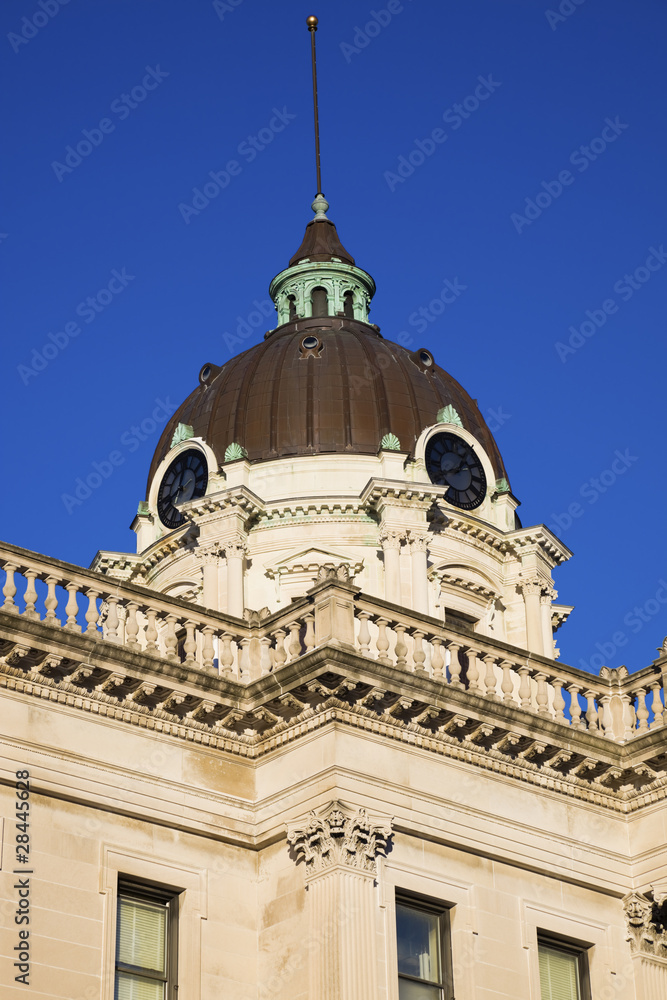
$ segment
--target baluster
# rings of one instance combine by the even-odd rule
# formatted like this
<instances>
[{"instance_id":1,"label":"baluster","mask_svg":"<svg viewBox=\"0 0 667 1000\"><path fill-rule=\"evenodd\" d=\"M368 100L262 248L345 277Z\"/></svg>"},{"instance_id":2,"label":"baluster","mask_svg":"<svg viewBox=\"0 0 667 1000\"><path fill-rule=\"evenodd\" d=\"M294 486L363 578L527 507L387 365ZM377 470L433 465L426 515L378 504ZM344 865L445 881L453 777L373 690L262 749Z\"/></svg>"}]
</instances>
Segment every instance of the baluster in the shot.
<instances>
[{"instance_id":1,"label":"baluster","mask_svg":"<svg viewBox=\"0 0 667 1000\"><path fill-rule=\"evenodd\" d=\"M50 576L46 578L47 588L47 596L44 602L46 610L45 622L52 625L60 625L60 622L55 613L58 606L58 599L55 588L59 581L56 577Z\"/></svg>"},{"instance_id":2,"label":"baluster","mask_svg":"<svg viewBox=\"0 0 667 1000\"><path fill-rule=\"evenodd\" d=\"M546 674L542 672L538 672L535 678L537 682L537 691L536 695L537 707L537 715L551 718L551 713L548 707L548 699L547 678Z\"/></svg>"},{"instance_id":3,"label":"baluster","mask_svg":"<svg viewBox=\"0 0 667 1000\"><path fill-rule=\"evenodd\" d=\"M231 646L232 636L228 633L223 633L221 637L221 641L220 662L222 675L228 677L232 675L232 669L234 661L234 654Z\"/></svg>"},{"instance_id":4,"label":"baluster","mask_svg":"<svg viewBox=\"0 0 667 1000\"><path fill-rule=\"evenodd\" d=\"M653 693L652 708L654 718L650 726L651 730L662 726L665 715L663 708L661 697L661 684L659 680L654 680L651 685L651 689Z\"/></svg>"},{"instance_id":5,"label":"baluster","mask_svg":"<svg viewBox=\"0 0 667 1000\"><path fill-rule=\"evenodd\" d=\"M243 683L249 683L250 679L250 653L249 649L251 640L250 637L242 637L240 641L239 672L239 680Z\"/></svg>"},{"instance_id":6,"label":"baluster","mask_svg":"<svg viewBox=\"0 0 667 1000\"><path fill-rule=\"evenodd\" d=\"M185 656L184 665L188 667L196 667L196 661L197 644L195 634L196 623L190 620L185 621L186 636L183 648Z\"/></svg>"},{"instance_id":7,"label":"baluster","mask_svg":"<svg viewBox=\"0 0 667 1000\"><path fill-rule=\"evenodd\" d=\"M165 657L169 660L174 662L178 661L178 642L176 632L176 625L178 620L175 615L169 614L166 618L165 649Z\"/></svg>"},{"instance_id":8,"label":"baluster","mask_svg":"<svg viewBox=\"0 0 667 1000\"><path fill-rule=\"evenodd\" d=\"M272 669L271 652L271 636L263 636L260 640L260 673L262 676L270 673ZM313 633L313 644L314 642L314 631ZM309 616L313 621L313 616Z\"/></svg>"},{"instance_id":9,"label":"baluster","mask_svg":"<svg viewBox=\"0 0 667 1000\"><path fill-rule=\"evenodd\" d=\"M413 653L414 672L421 676L427 676L427 672L424 666L426 655L423 646L423 640L426 633L418 630L413 633L414 644Z\"/></svg>"},{"instance_id":10,"label":"baluster","mask_svg":"<svg viewBox=\"0 0 667 1000\"><path fill-rule=\"evenodd\" d=\"M606 694L600 697L601 709L600 707L599 718L603 731L604 738L614 740L613 722L611 706L611 694Z\"/></svg>"},{"instance_id":11,"label":"baluster","mask_svg":"<svg viewBox=\"0 0 667 1000\"><path fill-rule=\"evenodd\" d=\"M315 647L316 643L314 625L314 615L308 612L304 617L306 624L306 631L304 639L304 644L307 652Z\"/></svg>"},{"instance_id":12,"label":"baluster","mask_svg":"<svg viewBox=\"0 0 667 1000\"><path fill-rule=\"evenodd\" d=\"M86 611L85 618L87 624L86 633L97 632L97 623L99 619L99 612L97 606L96 600L100 592L92 588L85 591L88 601L88 607Z\"/></svg>"},{"instance_id":13,"label":"baluster","mask_svg":"<svg viewBox=\"0 0 667 1000\"><path fill-rule=\"evenodd\" d=\"M386 665L391 665L391 660L387 653L389 646L389 640L387 634L387 630L388 620L383 618L379 618L376 623L378 627L378 635L376 645L378 652L377 661Z\"/></svg>"},{"instance_id":14,"label":"baluster","mask_svg":"<svg viewBox=\"0 0 667 1000\"><path fill-rule=\"evenodd\" d=\"M36 590L35 583L38 573L31 569L26 569L24 573L27 583L24 599L25 603L24 617L31 619L40 620L40 616L35 607L38 595Z\"/></svg>"},{"instance_id":15,"label":"baluster","mask_svg":"<svg viewBox=\"0 0 667 1000\"><path fill-rule=\"evenodd\" d=\"M484 696L491 698L496 698L496 683L497 683L495 671L495 657L489 654L484 654L483 659L486 665L486 671L484 679L485 689Z\"/></svg>"},{"instance_id":16,"label":"baluster","mask_svg":"<svg viewBox=\"0 0 667 1000\"><path fill-rule=\"evenodd\" d=\"M588 691L584 692L584 697L586 698L588 706L586 713L586 718L588 722L588 729L592 732L598 731L598 714L595 702L595 693L589 689Z\"/></svg>"},{"instance_id":17,"label":"baluster","mask_svg":"<svg viewBox=\"0 0 667 1000\"><path fill-rule=\"evenodd\" d=\"M562 693L563 682L558 679L554 679L553 683L554 691L554 699L555 721L565 725L569 725L569 721L564 714L565 702Z\"/></svg>"},{"instance_id":18,"label":"baluster","mask_svg":"<svg viewBox=\"0 0 667 1000\"><path fill-rule=\"evenodd\" d=\"M646 703L646 697L647 691L644 687L637 690L637 706L636 710L637 722L637 733L642 734L649 731L648 721L649 713Z\"/></svg>"},{"instance_id":19,"label":"baluster","mask_svg":"<svg viewBox=\"0 0 667 1000\"><path fill-rule=\"evenodd\" d=\"M402 624L397 624L393 627L396 634L396 643L394 652L396 657L396 666L404 668L408 666L407 657L408 648L404 639L406 628Z\"/></svg>"},{"instance_id":20,"label":"baluster","mask_svg":"<svg viewBox=\"0 0 667 1000\"><path fill-rule=\"evenodd\" d=\"M463 688L463 685L460 679L461 673L461 665L458 654L461 648L460 644L453 642L449 642L448 647L450 655L449 669L450 679L450 685L453 687Z\"/></svg>"},{"instance_id":21,"label":"baluster","mask_svg":"<svg viewBox=\"0 0 667 1000\"><path fill-rule=\"evenodd\" d=\"M512 663L507 660L502 660L500 665L502 670L501 690L503 694L503 702L507 704L514 704L514 698L513 694L514 690L513 680L511 672Z\"/></svg>"},{"instance_id":22,"label":"baluster","mask_svg":"<svg viewBox=\"0 0 667 1000\"><path fill-rule=\"evenodd\" d=\"M519 691L520 707L526 711L532 711L532 693L530 668L524 665L518 669L520 678Z\"/></svg>"},{"instance_id":23,"label":"baluster","mask_svg":"<svg viewBox=\"0 0 667 1000\"><path fill-rule=\"evenodd\" d=\"M580 687L575 684L571 684L567 686L571 697L570 706L571 725L573 729L582 730L586 728L581 718L582 713L579 699Z\"/></svg>"},{"instance_id":24,"label":"baluster","mask_svg":"<svg viewBox=\"0 0 667 1000\"><path fill-rule=\"evenodd\" d=\"M621 693L620 698L622 706L623 740L626 741L634 736L634 730L635 716L634 709L630 695L626 693Z\"/></svg>"},{"instance_id":25,"label":"baluster","mask_svg":"<svg viewBox=\"0 0 667 1000\"><path fill-rule=\"evenodd\" d=\"M442 648L443 644L443 639L434 635L431 640L433 651L432 650L431 662L433 673L433 678L440 680L444 678L444 660Z\"/></svg>"},{"instance_id":26,"label":"baluster","mask_svg":"<svg viewBox=\"0 0 667 1000\"><path fill-rule=\"evenodd\" d=\"M157 612L153 609L147 608L145 612L147 620L147 624L145 632L146 644L145 651L154 654L159 652L157 643L158 633L156 625L156 616Z\"/></svg>"},{"instance_id":27,"label":"baluster","mask_svg":"<svg viewBox=\"0 0 667 1000\"><path fill-rule=\"evenodd\" d=\"M288 625L290 633L290 640L288 644L289 662L297 658L301 655L301 643L299 635L300 631L300 622L293 622Z\"/></svg>"},{"instance_id":28,"label":"baluster","mask_svg":"<svg viewBox=\"0 0 667 1000\"><path fill-rule=\"evenodd\" d=\"M130 601L127 605L126 634L126 645L132 648L138 648L139 644L137 640L137 636L139 631L139 626L137 620L138 605Z\"/></svg>"},{"instance_id":29,"label":"baluster","mask_svg":"<svg viewBox=\"0 0 667 1000\"><path fill-rule=\"evenodd\" d=\"M479 650L469 646L467 648L468 666L467 671L468 689L476 693L482 693L481 680L481 675L478 656L479 656Z\"/></svg>"},{"instance_id":30,"label":"baluster","mask_svg":"<svg viewBox=\"0 0 667 1000\"><path fill-rule=\"evenodd\" d=\"M18 614L18 608L14 601L14 596L17 592L17 588L14 581L14 574L18 569L18 565L13 563L5 563L6 580L3 589L3 593L5 598L3 606L3 610L9 613Z\"/></svg>"},{"instance_id":31,"label":"baluster","mask_svg":"<svg viewBox=\"0 0 667 1000\"><path fill-rule=\"evenodd\" d=\"M282 628L273 633L276 641L275 652L275 661L276 669L278 669L286 662L287 656L285 648L285 638L287 633Z\"/></svg>"},{"instance_id":32,"label":"baluster","mask_svg":"<svg viewBox=\"0 0 667 1000\"><path fill-rule=\"evenodd\" d=\"M118 599L112 595L107 598L108 612L106 622L106 640L115 643L119 643L120 639L118 632L119 619L118 612Z\"/></svg>"},{"instance_id":33,"label":"baluster","mask_svg":"<svg viewBox=\"0 0 667 1000\"><path fill-rule=\"evenodd\" d=\"M65 588L68 594L68 598L65 609L66 616L67 616L64 628L72 631L81 632L82 630L77 621L77 616L79 609L77 598L78 585L72 583L68 583Z\"/></svg>"},{"instance_id":34,"label":"baluster","mask_svg":"<svg viewBox=\"0 0 667 1000\"><path fill-rule=\"evenodd\" d=\"M358 614L360 625L358 637L359 648L362 656L369 657L370 653L370 648L371 634L368 626L368 622L370 615L366 612L361 611Z\"/></svg>"},{"instance_id":35,"label":"baluster","mask_svg":"<svg viewBox=\"0 0 667 1000\"><path fill-rule=\"evenodd\" d=\"M202 651L202 664L205 669L213 669L214 664L215 652L213 637L215 633L215 629L210 626L205 626L202 631L203 638Z\"/></svg>"}]
</instances>

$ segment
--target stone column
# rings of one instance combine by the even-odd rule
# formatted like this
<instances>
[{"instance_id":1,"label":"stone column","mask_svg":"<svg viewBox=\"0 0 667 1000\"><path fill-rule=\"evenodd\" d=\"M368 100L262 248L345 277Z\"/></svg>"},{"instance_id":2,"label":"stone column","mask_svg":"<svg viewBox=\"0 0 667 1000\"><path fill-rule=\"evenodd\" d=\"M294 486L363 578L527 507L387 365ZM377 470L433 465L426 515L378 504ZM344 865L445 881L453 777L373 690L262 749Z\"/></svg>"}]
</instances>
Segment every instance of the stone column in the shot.
<instances>
[{"instance_id":1,"label":"stone column","mask_svg":"<svg viewBox=\"0 0 667 1000\"><path fill-rule=\"evenodd\" d=\"M542 623L540 598L542 590L542 583L536 578L524 578L519 582L524 596L526 623L526 643L529 651L543 656L544 646L542 635Z\"/></svg>"},{"instance_id":2,"label":"stone column","mask_svg":"<svg viewBox=\"0 0 667 1000\"><path fill-rule=\"evenodd\" d=\"M557 596L557 592L551 588L547 588L542 591L540 598L542 624L542 634L544 650L544 655L550 659L554 659L554 650L553 629L551 617L551 606L552 602Z\"/></svg>"},{"instance_id":3,"label":"stone column","mask_svg":"<svg viewBox=\"0 0 667 1000\"><path fill-rule=\"evenodd\" d=\"M220 610L219 600L218 576L220 557L220 550L218 544L212 543L198 547L196 553L202 564L202 602L204 607L214 610Z\"/></svg>"},{"instance_id":4,"label":"stone column","mask_svg":"<svg viewBox=\"0 0 667 1000\"><path fill-rule=\"evenodd\" d=\"M225 544L225 552L227 560L227 613L242 619L245 607L244 588L244 561L247 550L246 542L240 535Z\"/></svg>"},{"instance_id":5,"label":"stone column","mask_svg":"<svg viewBox=\"0 0 667 1000\"><path fill-rule=\"evenodd\" d=\"M427 562L427 553L428 541L427 537L411 534L410 541L411 566L412 574L412 605L414 610L424 614L429 614L428 593Z\"/></svg>"},{"instance_id":6,"label":"stone column","mask_svg":"<svg viewBox=\"0 0 667 1000\"><path fill-rule=\"evenodd\" d=\"M667 993L667 932L664 928L667 924L667 881L652 887L652 899L641 893L633 892L624 897L622 901L628 930L627 940L630 944L635 972L635 983L636 995L644 1000L663 1000Z\"/></svg>"},{"instance_id":7,"label":"stone column","mask_svg":"<svg viewBox=\"0 0 667 1000\"><path fill-rule=\"evenodd\" d=\"M384 528L380 536L380 541L383 549L385 577L385 599L389 602L400 605L402 600L401 593L400 560L400 550L402 535L400 531Z\"/></svg>"},{"instance_id":8,"label":"stone column","mask_svg":"<svg viewBox=\"0 0 667 1000\"><path fill-rule=\"evenodd\" d=\"M362 808L353 813L334 800L320 813L310 812L306 820L289 827L287 839L294 857L305 862L309 937L305 943L309 953L309 1000L374 1000L378 995L376 930L378 915L375 881L378 877L378 858L386 854L392 821L388 818L375 823Z\"/></svg>"}]
</instances>

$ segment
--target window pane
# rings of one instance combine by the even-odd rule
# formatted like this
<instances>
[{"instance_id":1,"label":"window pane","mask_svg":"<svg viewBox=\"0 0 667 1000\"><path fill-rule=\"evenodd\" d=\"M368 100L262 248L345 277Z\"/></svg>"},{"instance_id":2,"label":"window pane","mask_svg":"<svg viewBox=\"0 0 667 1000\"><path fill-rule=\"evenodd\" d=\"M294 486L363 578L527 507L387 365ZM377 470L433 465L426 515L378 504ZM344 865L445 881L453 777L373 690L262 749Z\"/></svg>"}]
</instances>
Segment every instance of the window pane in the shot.
<instances>
[{"instance_id":1,"label":"window pane","mask_svg":"<svg viewBox=\"0 0 667 1000\"><path fill-rule=\"evenodd\" d=\"M399 1000L441 1000L442 996L442 990L438 987L406 980L399 978Z\"/></svg>"},{"instance_id":2,"label":"window pane","mask_svg":"<svg viewBox=\"0 0 667 1000\"><path fill-rule=\"evenodd\" d=\"M398 971L431 982L441 983L439 929L439 920L437 914L421 911L402 904L397 904L397 931Z\"/></svg>"},{"instance_id":3,"label":"window pane","mask_svg":"<svg viewBox=\"0 0 667 1000\"><path fill-rule=\"evenodd\" d=\"M163 1000L165 993L165 983L144 979L121 972L116 973L115 1000Z\"/></svg>"},{"instance_id":4,"label":"window pane","mask_svg":"<svg viewBox=\"0 0 667 1000\"><path fill-rule=\"evenodd\" d=\"M165 973L166 931L167 907L163 904L126 898L121 896L118 903L117 961L121 963ZM133 998L135 994L127 994ZM137 998L144 995L137 994Z\"/></svg>"},{"instance_id":5,"label":"window pane","mask_svg":"<svg viewBox=\"0 0 667 1000\"><path fill-rule=\"evenodd\" d=\"M580 1000L579 977L579 955L550 948L544 945L539 945L540 980L542 1000Z\"/></svg>"}]
</instances>

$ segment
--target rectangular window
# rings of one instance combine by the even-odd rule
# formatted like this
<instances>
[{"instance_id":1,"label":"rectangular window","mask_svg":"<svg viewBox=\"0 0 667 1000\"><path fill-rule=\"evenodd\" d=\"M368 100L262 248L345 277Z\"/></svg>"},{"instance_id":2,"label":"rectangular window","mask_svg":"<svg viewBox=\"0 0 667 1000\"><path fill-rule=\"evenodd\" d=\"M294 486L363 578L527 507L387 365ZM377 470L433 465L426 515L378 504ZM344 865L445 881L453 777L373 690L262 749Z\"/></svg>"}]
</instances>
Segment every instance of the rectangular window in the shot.
<instances>
[{"instance_id":1,"label":"rectangular window","mask_svg":"<svg viewBox=\"0 0 667 1000\"><path fill-rule=\"evenodd\" d=\"M399 1000L452 1000L451 952L448 910L441 904L411 896L396 895L396 920L399 990Z\"/></svg>"},{"instance_id":2,"label":"rectangular window","mask_svg":"<svg viewBox=\"0 0 667 1000\"><path fill-rule=\"evenodd\" d=\"M539 936L538 942L541 1000L590 1000L590 993L586 947L558 939Z\"/></svg>"},{"instance_id":3,"label":"rectangular window","mask_svg":"<svg viewBox=\"0 0 667 1000\"><path fill-rule=\"evenodd\" d=\"M118 879L115 982L114 1000L175 1000L177 986L177 931L178 897L174 892L150 885Z\"/></svg>"}]
</instances>

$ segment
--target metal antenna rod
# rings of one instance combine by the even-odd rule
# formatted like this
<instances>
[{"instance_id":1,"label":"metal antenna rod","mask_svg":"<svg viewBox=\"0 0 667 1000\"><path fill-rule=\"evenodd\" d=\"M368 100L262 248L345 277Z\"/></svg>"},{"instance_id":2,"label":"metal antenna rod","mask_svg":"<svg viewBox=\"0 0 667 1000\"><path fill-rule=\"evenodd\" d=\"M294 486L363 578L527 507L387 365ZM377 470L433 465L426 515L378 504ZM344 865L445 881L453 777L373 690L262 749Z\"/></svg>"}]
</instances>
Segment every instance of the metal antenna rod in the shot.
<instances>
[{"instance_id":1,"label":"metal antenna rod","mask_svg":"<svg viewBox=\"0 0 667 1000\"><path fill-rule=\"evenodd\" d=\"M318 18L314 16L308 16L307 21L308 29L311 34L311 44L312 66L313 88L314 114L315 136L316 165L317 183L317 194L322 194L321 178L320 155L319 128L317 84L315 34L318 23Z\"/></svg>"}]
</instances>

